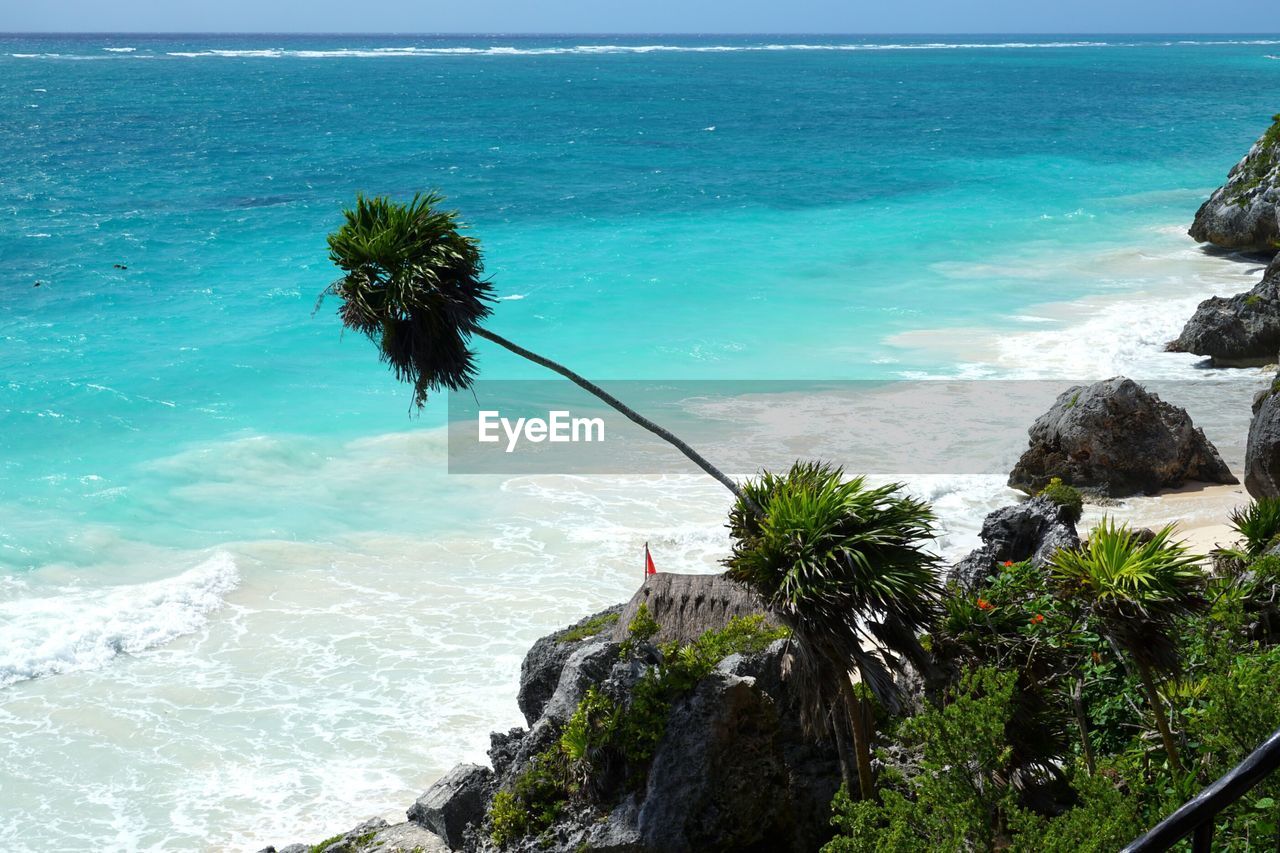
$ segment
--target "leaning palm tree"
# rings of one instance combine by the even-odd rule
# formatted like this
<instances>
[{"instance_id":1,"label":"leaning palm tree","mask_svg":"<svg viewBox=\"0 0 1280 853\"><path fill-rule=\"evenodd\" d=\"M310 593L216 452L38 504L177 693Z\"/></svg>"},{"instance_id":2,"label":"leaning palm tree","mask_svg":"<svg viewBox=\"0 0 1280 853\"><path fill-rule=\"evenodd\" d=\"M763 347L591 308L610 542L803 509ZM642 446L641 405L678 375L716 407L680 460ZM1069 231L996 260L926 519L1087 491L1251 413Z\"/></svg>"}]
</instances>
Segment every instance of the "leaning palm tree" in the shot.
<instances>
[{"instance_id":1,"label":"leaning palm tree","mask_svg":"<svg viewBox=\"0 0 1280 853\"><path fill-rule=\"evenodd\" d=\"M732 553L725 561L727 576L755 590L790 629L795 640L792 679L801 701L802 719L811 732L829 728L840 743L846 723L853 736L859 786L864 799L874 795L866 711L850 680L854 671L873 696L888 707L897 707L897 693L891 670L900 667L902 654L916 658L922 653L916 637L933 619L937 602L936 558L923 550L923 543L932 537L933 515L928 505L902 494L898 484L869 489L861 477L845 481L842 469L815 462L797 463L783 477L766 472L743 486L746 494L764 511L760 516L741 500L730 513L729 527L733 540ZM846 783L852 774L845 765ZM843 715L830 710L843 707Z\"/></svg>"},{"instance_id":2,"label":"leaning palm tree","mask_svg":"<svg viewBox=\"0 0 1280 853\"><path fill-rule=\"evenodd\" d=\"M557 362L529 351L481 325L490 315L494 298L491 284L484 276L479 243L463 234L456 212L441 209L442 196L433 193L416 195L407 205L382 197L357 196L355 207L344 211L345 223L328 237L331 260L343 273L321 296L336 295L341 301L338 313L345 326L370 338L378 346L381 359L390 365L397 378L413 385L413 403L421 409L431 392L467 389L477 377L471 337L481 337L567 378L643 428L670 443L749 506L754 505L735 482L678 437L628 407L599 386Z\"/></svg>"},{"instance_id":3,"label":"leaning palm tree","mask_svg":"<svg viewBox=\"0 0 1280 853\"><path fill-rule=\"evenodd\" d=\"M1176 634L1179 621L1208 607L1203 594L1205 580L1198 556L1189 553L1184 543L1172 541L1174 525L1165 526L1147 541L1123 525L1104 519L1091 533L1086 544L1077 549L1060 549L1051 560L1051 571L1062 593L1084 605L1087 614L1096 618L1099 632L1133 661L1172 768L1180 771L1182 766L1173 734L1157 688L1156 674L1177 674L1182 664L1182 652Z\"/></svg>"}]
</instances>

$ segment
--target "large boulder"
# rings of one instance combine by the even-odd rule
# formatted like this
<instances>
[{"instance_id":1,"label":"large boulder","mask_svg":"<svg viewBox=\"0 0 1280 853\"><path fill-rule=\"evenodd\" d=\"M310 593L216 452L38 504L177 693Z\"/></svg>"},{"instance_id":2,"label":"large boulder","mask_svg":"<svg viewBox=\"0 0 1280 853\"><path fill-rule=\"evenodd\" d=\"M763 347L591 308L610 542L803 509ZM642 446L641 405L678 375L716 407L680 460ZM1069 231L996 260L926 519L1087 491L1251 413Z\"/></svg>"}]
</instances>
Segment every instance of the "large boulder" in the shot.
<instances>
[{"instance_id":1,"label":"large boulder","mask_svg":"<svg viewBox=\"0 0 1280 853\"><path fill-rule=\"evenodd\" d=\"M1009 476L1009 486L1035 495L1055 476L1085 492L1112 498L1154 493L1192 481L1233 484L1238 482L1200 428L1196 428L1184 410L1163 401L1128 378L1117 377L1085 386L1074 386L1059 396L1049 411L1036 420L1029 431L1030 443Z\"/></svg>"},{"instance_id":2,"label":"large boulder","mask_svg":"<svg viewBox=\"0 0 1280 853\"><path fill-rule=\"evenodd\" d=\"M773 701L749 679L717 671L699 684L692 694L672 707L665 733L654 756L643 801L636 822L646 848L667 853L693 853L697 851L782 850L791 849L791 813L788 792L788 775Z\"/></svg>"},{"instance_id":3,"label":"large boulder","mask_svg":"<svg viewBox=\"0 0 1280 853\"><path fill-rule=\"evenodd\" d=\"M1006 561L1019 562L1027 560L1038 566L1045 566L1058 549L1078 547L1079 541L1071 510L1042 495L1025 502L995 510L985 518L980 534L982 545L952 567L946 579L967 591L974 591L981 587L997 565Z\"/></svg>"},{"instance_id":4,"label":"large boulder","mask_svg":"<svg viewBox=\"0 0 1280 853\"><path fill-rule=\"evenodd\" d=\"M720 574L680 574L663 572L648 576L643 585L624 607L620 618L614 628L613 639L624 640L628 627L642 604L661 627L653 642L691 642L710 630L722 629L732 618L758 614L764 615L769 623L774 622L760 598L745 587Z\"/></svg>"},{"instance_id":5,"label":"large boulder","mask_svg":"<svg viewBox=\"0 0 1280 853\"><path fill-rule=\"evenodd\" d=\"M1258 395L1253 407L1253 416L1248 435L1245 463L1245 486L1250 495L1256 498L1280 496L1280 394L1270 391Z\"/></svg>"},{"instance_id":6,"label":"large boulder","mask_svg":"<svg viewBox=\"0 0 1280 853\"><path fill-rule=\"evenodd\" d=\"M1247 155L1231 169L1224 185L1215 191L1197 212L1189 233L1197 241L1211 243L1224 248L1249 251L1274 251L1280 244L1280 114L1273 118L1273 124L1251 148Z\"/></svg>"},{"instance_id":7,"label":"large boulder","mask_svg":"<svg viewBox=\"0 0 1280 853\"><path fill-rule=\"evenodd\" d=\"M1189 353L1210 357L1214 365L1226 367L1253 366L1275 362L1280 346L1280 255L1276 255L1259 284L1249 291L1228 298L1213 297L1202 302L1177 339L1166 346L1168 351Z\"/></svg>"},{"instance_id":8,"label":"large boulder","mask_svg":"<svg viewBox=\"0 0 1280 853\"><path fill-rule=\"evenodd\" d=\"M422 826L439 836L454 850L463 849L468 831L480 826L485 816L486 805L495 783L494 773L490 768L472 764L459 764L430 787L406 812L409 820Z\"/></svg>"}]
</instances>

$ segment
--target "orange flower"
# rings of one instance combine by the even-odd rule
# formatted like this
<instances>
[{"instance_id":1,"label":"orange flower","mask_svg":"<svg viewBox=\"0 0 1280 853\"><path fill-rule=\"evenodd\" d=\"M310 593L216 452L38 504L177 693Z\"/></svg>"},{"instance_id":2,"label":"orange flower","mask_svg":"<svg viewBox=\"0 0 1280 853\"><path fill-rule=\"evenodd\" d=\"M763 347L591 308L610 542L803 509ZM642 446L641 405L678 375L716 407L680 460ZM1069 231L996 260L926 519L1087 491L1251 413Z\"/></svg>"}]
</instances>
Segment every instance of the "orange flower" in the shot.
<instances>
[{"instance_id":1,"label":"orange flower","mask_svg":"<svg viewBox=\"0 0 1280 853\"><path fill-rule=\"evenodd\" d=\"M1006 560L1002 565L1007 568L1013 566L1014 562L1010 560Z\"/></svg>"},{"instance_id":2,"label":"orange flower","mask_svg":"<svg viewBox=\"0 0 1280 853\"><path fill-rule=\"evenodd\" d=\"M990 604L990 602L983 598L979 597L977 600L977 607L981 610L985 611L993 609L993 605Z\"/></svg>"},{"instance_id":3,"label":"orange flower","mask_svg":"<svg viewBox=\"0 0 1280 853\"><path fill-rule=\"evenodd\" d=\"M1030 621L1033 624L1039 624L1044 622L1044 618L1043 614L1035 614Z\"/></svg>"}]
</instances>

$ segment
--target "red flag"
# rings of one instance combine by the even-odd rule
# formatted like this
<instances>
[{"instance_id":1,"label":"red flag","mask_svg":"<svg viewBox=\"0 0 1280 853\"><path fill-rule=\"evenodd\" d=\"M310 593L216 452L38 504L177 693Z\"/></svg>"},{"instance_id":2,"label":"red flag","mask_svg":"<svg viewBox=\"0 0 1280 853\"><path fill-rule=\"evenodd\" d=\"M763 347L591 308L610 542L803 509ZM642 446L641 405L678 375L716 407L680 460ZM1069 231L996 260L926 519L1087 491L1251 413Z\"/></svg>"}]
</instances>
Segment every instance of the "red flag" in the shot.
<instances>
[{"instance_id":1,"label":"red flag","mask_svg":"<svg viewBox=\"0 0 1280 853\"><path fill-rule=\"evenodd\" d=\"M647 542L645 544L645 572L646 576L653 575L657 573L656 567L652 559Z\"/></svg>"}]
</instances>

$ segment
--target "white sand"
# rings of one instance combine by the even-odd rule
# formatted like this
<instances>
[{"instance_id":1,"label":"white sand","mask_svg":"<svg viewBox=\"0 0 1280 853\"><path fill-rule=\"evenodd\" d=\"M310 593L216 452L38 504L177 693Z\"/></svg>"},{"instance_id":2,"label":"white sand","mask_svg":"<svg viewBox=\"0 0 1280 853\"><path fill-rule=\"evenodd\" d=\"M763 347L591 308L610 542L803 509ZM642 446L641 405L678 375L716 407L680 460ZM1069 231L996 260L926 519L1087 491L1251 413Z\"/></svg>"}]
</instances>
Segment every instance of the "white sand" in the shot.
<instances>
[{"instance_id":1,"label":"white sand","mask_svg":"<svg viewBox=\"0 0 1280 853\"><path fill-rule=\"evenodd\" d=\"M1212 485L1196 483L1155 496L1128 499L1116 506L1101 507L1086 505L1084 516L1079 526L1082 537L1105 516L1128 523L1133 527L1158 528L1171 522L1177 526L1177 538L1184 540L1195 553L1206 554L1215 548L1232 546L1238 538L1228 522L1228 517L1233 509L1248 504L1251 499L1243 485Z\"/></svg>"}]
</instances>

